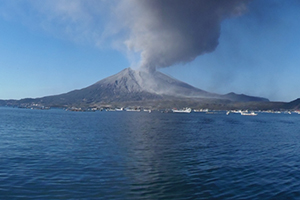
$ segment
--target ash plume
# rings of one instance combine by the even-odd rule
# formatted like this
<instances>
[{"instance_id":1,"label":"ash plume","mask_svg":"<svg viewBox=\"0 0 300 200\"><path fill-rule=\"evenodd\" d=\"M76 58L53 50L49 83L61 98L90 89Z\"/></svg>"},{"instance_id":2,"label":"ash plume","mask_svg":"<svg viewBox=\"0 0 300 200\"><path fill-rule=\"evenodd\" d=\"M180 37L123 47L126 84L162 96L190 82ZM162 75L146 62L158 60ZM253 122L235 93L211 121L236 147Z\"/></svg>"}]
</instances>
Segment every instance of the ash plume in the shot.
<instances>
[{"instance_id":1,"label":"ash plume","mask_svg":"<svg viewBox=\"0 0 300 200\"><path fill-rule=\"evenodd\" d=\"M140 67L152 71L158 68L168 67L178 63L186 63L194 60L197 56L214 51L218 44L218 39L220 35L220 28L222 20L230 17L242 15L247 9L246 7L249 0L157 0L123 0L119 5L116 11L122 21L124 28L129 30L129 35L125 43L129 51L140 53Z\"/></svg>"},{"instance_id":2,"label":"ash plume","mask_svg":"<svg viewBox=\"0 0 300 200\"><path fill-rule=\"evenodd\" d=\"M24 6L17 7L19 4L13 1L6 1L4 6L0 7L0 15L9 16L13 13L19 13L15 17L23 20L25 24L30 24L35 30L35 26L39 26L44 30L60 38L67 38L79 43L92 43L97 47L105 47L106 41L119 50L125 50L129 60L138 61L137 65L149 71L153 71L158 68L168 67L180 63L186 63L194 60L197 56L214 51L218 45L218 41L220 34L221 23L224 19L241 15L247 10L247 5L250 0L108 0L53 0L35 1L31 0L23 2ZM27 7L31 8L28 14Z\"/></svg>"}]
</instances>

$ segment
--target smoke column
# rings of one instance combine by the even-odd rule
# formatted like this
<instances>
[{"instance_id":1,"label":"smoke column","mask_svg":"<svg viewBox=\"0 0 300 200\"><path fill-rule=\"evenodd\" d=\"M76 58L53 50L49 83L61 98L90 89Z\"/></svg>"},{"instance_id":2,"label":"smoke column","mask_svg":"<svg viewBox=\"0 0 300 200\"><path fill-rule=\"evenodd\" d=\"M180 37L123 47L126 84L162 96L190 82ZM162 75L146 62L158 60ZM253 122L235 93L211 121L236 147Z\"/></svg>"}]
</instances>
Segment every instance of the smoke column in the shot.
<instances>
[{"instance_id":1,"label":"smoke column","mask_svg":"<svg viewBox=\"0 0 300 200\"><path fill-rule=\"evenodd\" d=\"M220 35L221 21L227 18L241 15L246 11L246 7L249 0L122 0L115 12L117 12L125 28L129 30L129 35L125 43L129 51L139 52L141 57L140 66L152 71L158 68L168 67L178 63L186 63L194 60L197 56L214 51L218 44L218 39Z\"/></svg>"},{"instance_id":2,"label":"smoke column","mask_svg":"<svg viewBox=\"0 0 300 200\"><path fill-rule=\"evenodd\" d=\"M72 40L83 42L91 42L100 47L105 45L105 41L112 41L114 47L120 48L119 42L123 41L121 46L125 44L126 50L129 54L134 52L141 56L139 66L145 69L152 70L159 68L168 67L180 63L186 63L194 60L197 56L214 51L217 46L220 33L221 23L224 19L241 15L247 10L247 5L250 0L53 0L35 1L31 0L23 2L25 8L17 8L18 3L11 1L5 1L5 6L0 10L0 14L3 13L9 17L12 13L18 13L18 19L22 19L31 25L37 24L47 31L52 32L60 37L64 35ZM33 11L28 17L27 5ZM106 29L102 27L104 21L108 21Z\"/></svg>"}]
</instances>

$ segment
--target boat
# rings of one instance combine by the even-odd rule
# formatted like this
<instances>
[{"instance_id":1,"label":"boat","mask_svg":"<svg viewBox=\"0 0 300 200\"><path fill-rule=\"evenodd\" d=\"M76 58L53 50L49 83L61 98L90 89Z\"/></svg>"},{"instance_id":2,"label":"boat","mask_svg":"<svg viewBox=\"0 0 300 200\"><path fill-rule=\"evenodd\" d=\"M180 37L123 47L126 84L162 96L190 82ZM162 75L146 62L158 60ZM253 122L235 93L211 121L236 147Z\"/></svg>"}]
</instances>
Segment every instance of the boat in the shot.
<instances>
[{"instance_id":1,"label":"boat","mask_svg":"<svg viewBox=\"0 0 300 200\"><path fill-rule=\"evenodd\" d=\"M194 109L193 112L204 112L205 113L210 111L207 109Z\"/></svg>"},{"instance_id":2,"label":"boat","mask_svg":"<svg viewBox=\"0 0 300 200\"><path fill-rule=\"evenodd\" d=\"M258 113L250 112L243 112L242 110L241 115L248 116L256 116L257 114Z\"/></svg>"},{"instance_id":3,"label":"boat","mask_svg":"<svg viewBox=\"0 0 300 200\"><path fill-rule=\"evenodd\" d=\"M182 109L178 109L180 110L176 109L172 109L172 112L175 113L191 113L192 109L190 108L186 108Z\"/></svg>"},{"instance_id":4,"label":"boat","mask_svg":"<svg viewBox=\"0 0 300 200\"><path fill-rule=\"evenodd\" d=\"M137 109L126 108L125 111L130 112L140 112L140 109L135 108Z\"/></svg>"}]
</instances>

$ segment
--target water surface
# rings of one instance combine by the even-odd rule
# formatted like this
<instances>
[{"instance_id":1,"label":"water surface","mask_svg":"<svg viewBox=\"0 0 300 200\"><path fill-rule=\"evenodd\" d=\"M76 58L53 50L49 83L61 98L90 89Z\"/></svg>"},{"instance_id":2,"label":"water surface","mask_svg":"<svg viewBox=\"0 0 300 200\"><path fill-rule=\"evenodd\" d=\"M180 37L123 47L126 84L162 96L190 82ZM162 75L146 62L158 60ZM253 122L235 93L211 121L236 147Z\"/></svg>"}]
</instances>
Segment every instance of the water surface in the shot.
<instances>
[{"instance_id":1,"label":"water surface","mask_svg":"<svg viewBox=\"0 0 300 200\"><path fill-rule=\"evenodd\" d=\"M89 113L69 112L57 109L45 110L33 110L10 108L0 108L0 199L137 199L292 199L300 197L300 125L300 115L272 114L260 114L256 116L243 116L236 114L226 116L225 112L214 114L193 113L189 114L178 113L114 112L95 112Z\"/></svg>"}]
</instances>

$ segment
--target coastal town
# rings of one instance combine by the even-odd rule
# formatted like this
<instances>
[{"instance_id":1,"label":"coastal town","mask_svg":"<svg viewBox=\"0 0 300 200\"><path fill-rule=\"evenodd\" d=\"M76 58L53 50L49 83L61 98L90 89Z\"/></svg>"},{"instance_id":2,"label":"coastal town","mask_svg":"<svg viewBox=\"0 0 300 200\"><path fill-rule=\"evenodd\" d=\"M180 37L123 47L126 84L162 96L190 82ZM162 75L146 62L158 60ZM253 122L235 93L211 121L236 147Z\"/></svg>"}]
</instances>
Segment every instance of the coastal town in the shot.
<instances>
[{"instance_id":1,"label":"coastal town","mask_svg":"<svg viewBox=\"0 0 300 200\"><path fill-rule=\"evenodd\" d=\"M32 104L28 105L21 105L15 108L38 110L48 110L52 108L58 109L62 109L66 111L77 112L143 112L150 113L154 112L167 113L188 113L186 114L192 113L215 114L227 114L225 115L239 114L245 116L255 116L261 113L280 114L300 114L300 110L296 109L290 110L253 110L245 109L223 110L216 110L204 108L192 108L188 107L177 109L179 108L172 108L158 109L147 107L138 106L118 107L105 106L101 107L90 107L86 108L71 106L73 107L61 108L49 107L39 104Z\"/></svg>"}]
</instances>

